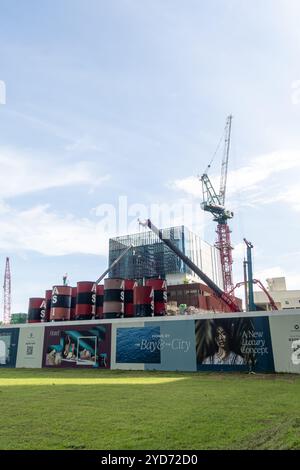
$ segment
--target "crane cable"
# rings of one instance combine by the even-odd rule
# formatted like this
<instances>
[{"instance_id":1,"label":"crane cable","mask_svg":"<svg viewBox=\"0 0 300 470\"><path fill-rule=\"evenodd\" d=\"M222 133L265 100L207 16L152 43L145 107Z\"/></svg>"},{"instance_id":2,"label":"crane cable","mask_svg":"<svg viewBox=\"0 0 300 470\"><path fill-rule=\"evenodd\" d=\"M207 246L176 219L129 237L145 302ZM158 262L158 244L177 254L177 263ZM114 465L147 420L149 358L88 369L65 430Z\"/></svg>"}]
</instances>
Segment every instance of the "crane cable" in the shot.
<instances>
[{"instance_id":1,"label":"crane cable","mask_svg":"<svg viewBox=\"0 0 300 470\"><path fill-rule=\"evenodd\" d=\"M223 132L219 142L216 149L210 162L207 167L205 172L203 173L207 174L218 152L222 142L223 142L223 141L225 134L226 126Z\"/></svg>"}]
</instances>

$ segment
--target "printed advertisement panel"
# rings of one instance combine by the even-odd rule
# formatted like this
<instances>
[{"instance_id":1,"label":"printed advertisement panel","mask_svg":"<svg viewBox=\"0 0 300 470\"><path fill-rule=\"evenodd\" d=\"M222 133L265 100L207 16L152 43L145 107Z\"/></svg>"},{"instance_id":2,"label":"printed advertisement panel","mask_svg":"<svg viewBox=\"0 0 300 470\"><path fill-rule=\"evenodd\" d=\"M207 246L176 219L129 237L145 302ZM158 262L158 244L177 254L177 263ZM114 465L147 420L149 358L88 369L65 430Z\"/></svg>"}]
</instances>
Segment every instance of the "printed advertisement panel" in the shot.
<instances>
[{"instance_id":1,"label":"printed advertisement panel","mask_svg":"<svg viewBox=\"0 0 300 470\"><path fill-rule=\"evenodd\" d=\"M18 347L17 359L16 363L16 367L25 368L42 368L42 359L44 339L45 326L35 327L31 327L29 326L27 327L20 328Z\"/></svg>"},{"instance_id":2,"label":"printed advertisement panel","mask_svg":"<svg viewBox=\"0 0 300 470\"><path fill-rule=\"evenodd\" d=\"M146 364L145 367L146 370L152 369L168 371L197 371L196 363L195 344L194 321L188 320L182 320L180 321L168 321L154 323L160 326L160 333L158 346L160 350L161 358L160 364Z\"/></svg>"},{"instance_id":3,"label":"printed advertisement panel","mask_svg":"<svg viewBox=\"0 0 300 470\"><path fill-rule=\"evenodd\" d=\"M273 348L275 367L275 372L281 372L300 373L300 314L296 315L283 314L282 316L278 316L270 317L270 325Z\"/></svg>"},{"instance_id":4,"label":"printed advertisement panel","mask_svg":"<svg viewBox=\"0 0 300 470\"><path fill-rule=\"evenodd\" d=\"M145 370L160 370L171 371L175 370L186 371L196 371L195 341L194 322L187 320L183 321L145 322L143 326L124 327L119 326L116 331L116 364L141 364Z\"/></svg>"},{"instance_id":5,"label":"printed advertisement panel","mask_svg":"<svg viewBox=\"0 0 300 470\"><path fill-rule=\"evenodd\" d=\"M110 365L111 331L111 324L94 325L90 325L72 326L45 327L45 335L43 357L43 367L62 367L66 368L83 367L109 369Z\"/></svg>"},{"instance_id":6,"label":"printed advertisement panel","mask_svg":"<svg viewBox=\"0 0 300 470\"><path fill-rule=\"evenodd\" d=\"M16 361L18 345L19 332L19 328L4 328L0 330L0 367L12 367L12 368L16 366Z\"/></svg>"},{"instance_id":7,"label":"printed advertisement panel","mask_svg":"<svg viewBox=\"0 0 300 470\"><path fill-rule=\"evenodd\" d=\"M274 372L274 364L268 317L245 317L241 318L233 318L219 319L199 320L195 321L196 339L197 370L247 371L260 372Z\"/></svg>"},{"instance_id":8,"label":"printed advertisement panel","mask_svg":"<svg viewBox=\"0 0 300 470\"><path fill-rule=\"evenodd\" d=\"M160 345L160 326L152 326L141 327L117 328L116 337L116 363L140 363L147 364L145 363L160 364L161 359L159 343Z\"/></svg>"}]
</instances>

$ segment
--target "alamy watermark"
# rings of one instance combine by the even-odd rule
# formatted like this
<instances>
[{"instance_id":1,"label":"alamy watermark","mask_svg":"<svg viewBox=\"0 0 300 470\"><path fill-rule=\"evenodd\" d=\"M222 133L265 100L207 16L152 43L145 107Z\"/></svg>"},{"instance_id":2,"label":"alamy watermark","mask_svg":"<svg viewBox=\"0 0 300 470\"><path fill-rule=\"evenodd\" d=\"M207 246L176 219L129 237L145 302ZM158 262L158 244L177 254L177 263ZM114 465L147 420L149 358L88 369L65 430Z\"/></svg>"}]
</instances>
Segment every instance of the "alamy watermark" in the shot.
<instances>
[{"instance_id":1,"label":"alamy watermark","mask_svg":"<svg viewBox=\"0 0 300 470\"><path fill-rule=\"evenodd\" d=\"M149 205L138 203L130 204L126 195L118 197L117 205L109 204L101 204L93 210L94 215L101 220L97 223L97 227L102 233L109 234L116 234L113 236L124 235L130 233L135 233L139 231L140 227L138 220L144 221L149 218L158 228L174 227L184 225L188 227L199 235L203 235L204 226L203 213L199 203L180 201L174 204L158 203L153 203ZM166 238L169 235L165 234Z\"/></svg>"},{"instance_id":2,"label":"alamy watermark","mask_svg":"<svg viewBox=\"0 0 300 470\"><path fill-rule=\"evenodd\" d=\"M299 105L300 103L300 80L295 80L294 82L293 80L291 87L292 91L291 100L293 105Z\"/></svg>"},{"instance_id":3,"label":"alamy watermark","mask_svg":"<svg viewBox=\"0 0 300 470\"><path fill-rule=\"evenodd\" d=\"M6 85L4 81L2 80L0 80L0 105L5 105L6 103Z\"/></svg>"}]
</instances>

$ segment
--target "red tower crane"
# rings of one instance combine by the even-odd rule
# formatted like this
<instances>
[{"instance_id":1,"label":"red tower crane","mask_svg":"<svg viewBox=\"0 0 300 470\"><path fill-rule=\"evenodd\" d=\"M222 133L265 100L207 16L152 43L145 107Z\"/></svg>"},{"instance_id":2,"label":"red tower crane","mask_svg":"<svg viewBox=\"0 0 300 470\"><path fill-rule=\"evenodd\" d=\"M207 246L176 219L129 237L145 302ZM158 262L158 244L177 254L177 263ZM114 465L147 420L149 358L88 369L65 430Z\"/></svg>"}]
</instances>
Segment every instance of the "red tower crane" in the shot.
<instances>
[{"instance_id":1,"label":"red tower crane","mask_svg":"<svg viewBox=\"0 0 300 470\"><path fill-rule=\"evenodd\" d=\"M11 320L11 281L10 262L8 256L6 259L6 263L4 281L4 287L3 285L4 293L4 314L3 318L4 324L9 324Z\"/></svg>"},{"instance_id":2,"label":"red tower crane","mask_svg":"<svg viewBox=\"0 0 300 470\"><path fill-rule=\"evenodd\" d=\"M232 267L233 261L232 257L231 232L227 221L233 217L234 213L225 209L225 201L227 180L229 153L230 148L231 132L232 117L231 115L227 117L225 132L225 142L221 170L221 175L220 188L218 194L215 190L206 172L201 177L203 193L203 202L201 206L203 210L212 213L214 217L213 221L217 222L217 240L215 245L220 251L221 262L224 290L227 294L231 293L234 287L232 273Z\"/></svg>"}]
</instances>

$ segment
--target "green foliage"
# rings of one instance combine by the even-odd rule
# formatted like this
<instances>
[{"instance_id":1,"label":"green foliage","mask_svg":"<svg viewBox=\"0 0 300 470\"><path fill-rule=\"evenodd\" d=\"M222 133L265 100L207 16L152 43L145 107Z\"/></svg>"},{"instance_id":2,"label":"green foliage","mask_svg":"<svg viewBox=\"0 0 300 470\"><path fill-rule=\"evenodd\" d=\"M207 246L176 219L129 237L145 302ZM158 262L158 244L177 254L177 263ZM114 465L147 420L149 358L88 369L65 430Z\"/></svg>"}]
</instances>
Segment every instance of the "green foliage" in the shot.
<instances>
[{"instance_id":1,"label":"green foliage","mask_svg":"<svg viewBox=\"0 0 300 470\"><path fill-rule=\"evenodd\" d=\"M15 324L26 323L27 319L27 314L25 313L16 313L11 315L11 319L10 323L13 324Z\"/></svg>"},{"instance_id":2,"label":"green foliage","mask_svg":"<svg viewBox=\"0 0 300 470\"><path fill-rule=\"evenodd\" d=\"M0 449L156 449L161 450L194 449L300 449L300 376L288 375L264 375L163 372L42 369L38 370L14 369L0 369L0 410L1 422L6 424L0 428Z\"/></svg>"}]
</instances>

